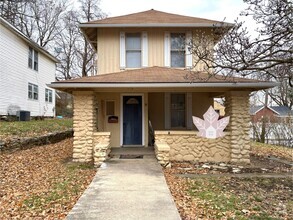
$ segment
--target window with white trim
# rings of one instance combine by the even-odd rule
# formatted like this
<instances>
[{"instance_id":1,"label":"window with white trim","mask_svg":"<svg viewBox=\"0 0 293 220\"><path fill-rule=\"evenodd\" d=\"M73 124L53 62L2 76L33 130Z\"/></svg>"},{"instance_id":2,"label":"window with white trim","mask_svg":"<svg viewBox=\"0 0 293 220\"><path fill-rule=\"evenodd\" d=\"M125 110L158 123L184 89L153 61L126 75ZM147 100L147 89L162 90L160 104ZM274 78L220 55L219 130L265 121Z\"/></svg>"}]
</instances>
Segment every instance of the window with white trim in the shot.
<instances>
[{"instance_id":1,"label":"window with white trim","mask_svg":"<svg viewBox=\"0 0 293 220\"><path fill-rule=\"evenodd\" d=\"M126 51L126 68L137 68L141 67L142 48L141 41L141 34L139 33L126 33L125 49Z\"/></svg>"},{"instance_id":2,"label":"window with white trim","mask_svg":"<svg viewBox=\"0 0 293 220\"><path fill-rule=\"evenodd\" d=\"M48 89L45 89L45 102L52 103L53 101L53 95L52 97L53 93L52 90Z\"/></svg>"},{"instance_id":3,"label":"window with white trim","mask_svg":"<svg viewBox=\"0 0 293 220\"><path fill-rule=\"evenodd\" d=\"M38 71L38 52L31 47L29 47L28 60L28 67L37 71Z\"/></svg>"},{"instance_id":4,"label":"window with white trim","mask_svg":"<svg viewBox=\"0 0 293 220\"><path fill-rule=\"evenodd\" d=\"M171 67L185 67L185 33L171 33L171 46L170 50L171 56Z\"/></svg>"},{"instance_id":5,"label":"window with white trim","mask_svg":"<svg viewBox=\"0 0 293 220\"><path fill-rule=\"evenodd\" d=\"M177 67L181 68L183 67L188 68L192 68L192 55L190 49L190 48L192 44L192 32L190 31L185 32L187 33L171 33L167 31L164 34L164 66L169 67Z\"/></svg>"},{"instance_id":6,"label":"window with white trim","mask_svg":"<svg viewBox=\"0 0 293 220\"><path fill-rule=\"evenodd\" d=\"M30 83L28 83L28 99L34 100L38 100L38 86L34 84Z\"/></svg>"}]
</instances>

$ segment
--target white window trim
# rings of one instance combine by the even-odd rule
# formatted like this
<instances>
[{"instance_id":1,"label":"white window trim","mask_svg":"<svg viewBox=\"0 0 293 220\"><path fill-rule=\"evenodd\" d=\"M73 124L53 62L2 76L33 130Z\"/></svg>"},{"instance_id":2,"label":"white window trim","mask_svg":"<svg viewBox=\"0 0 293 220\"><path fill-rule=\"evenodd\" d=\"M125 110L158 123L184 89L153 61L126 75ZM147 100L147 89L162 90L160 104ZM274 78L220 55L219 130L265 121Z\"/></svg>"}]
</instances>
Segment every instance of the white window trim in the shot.
<instances>
[{"instance_id":1,"label":"white window trim","mask_svg":"<svg viewBox=\"0 0 293 220\"><path fill-rule=\"evenodd\" d=\"M191 69L193 64L192 63L192 55L190 49L190 48L192 41L192 33L191 31L187 31L186 34L186 43L185 48L186 60L185 64L186 62L186 68L187 68Z\"/></svg>"},{"instance_id":2,"label":"white window trim","mask_svg":"<svg viewBox=\"0 0 293 220\"><path fill-rule=\"evenodd\" d=\"M170 56L171 50L171 44L170 46L171 41L170 36L170 32L165 32L164 35L164 66L166 67L170 67L171 65L171 54Z\"/></svg>"},{"instance_id":3,"label":"white window trim","mask_svg":"<svg viewBox=\"0 0 293 220\"><path fill-rule=\"evenodd\" d=\"M28 68L38 72L39 68L39 52L34 49L33 47L29 46L27 47L29 48L28 51L29 51L28 54ZM32 55L31 59L32 63L32 64L31 68L29 65L30 53L30 48L32 52L31 56ZM37 66L36 64L37 69L35 69L35 62L37 60ZM36 60L35 57L37 53L37 58Z\"/></svg>"},{"instance_id":4,"label":"white window trim","mask_svg":"<svg viewBox=\"0 0 293 220\"><path fill-rule=\"evenodd\" d=\"M126 47L125 43L126 45L125 39L126 41L125 36L125 32L120 32L120 69L123 70L126 68Z\"/></svg>"},{"instance_id":5,"label":"white window trim","mask_svg":"<svg viewBox=\"0 0 293 220\"><path fill-rule=\"evenodd\" d=\"M28 90L27 96L28 94L28 100L34 101L38 101L39 100L39 89L38 85L34 84L29 82L28 85L28 86L31 85L32 87L32 92L31 90L32 94L32 98L29 98L29 88ZM35 86L37 89L37 97L38 97L36 100L34 97L34 90Z\"/></svg>"},{"instance_id":6,"label":"white window trim","mask_svg":"<svg viewBox=\"0 0 293 220\"><path fill-rule=\"evenodd\" d=\"M142 67L148 67L148 36L147 32L143 31L145 32L142 32L142 60L141 58L142 62Z\"/></svg>"},{"instance_id":7,"label":"white window trim","mask_svg":"<svg viewBox=\"0 0 293 220\"><path fill-rule=\"evenodd\" d=\"M164 33L164 66L167 67L171 67L171 32L170 33L169 31ZM190 44L192 41L192 32L190 31L186 31L188 32L183 32L181 33L185 33L186 42L185 49L185 68L192 68L192 55L190 51L189 50ZM177 32L172 32L172 33L176 33ZM178 67L173 67L176 68ZM178 68L180 68L179 66Z\"/></svg>"},{"instance_id":8,"label":"white window trim","mask_svg":"<svg viewBox=\"0 0 293 220\"><path fill-rule=\"evenodd\" d=\"M53 103L53 90L46 88L45 89L45 101L46 103ZM49 95L51 92L52 100L51 102L50 101L50 97L49 99L50 96ZM48 101L46 101L46 97L48 91Z\"/></svg>"},{"instance_id":9,"label":"white window trim","mask_svg":"<svg viewBox=\"0 0 293 220\"><path fill-rule=\"evenodd\" d=\"M148 35L146 31L142 31L144 32L141 32L141 67L148 67ZM120 32L120 70L124 70L127 68L126 65L126 33L124 32Z\"/></svg>"}]
</instances>

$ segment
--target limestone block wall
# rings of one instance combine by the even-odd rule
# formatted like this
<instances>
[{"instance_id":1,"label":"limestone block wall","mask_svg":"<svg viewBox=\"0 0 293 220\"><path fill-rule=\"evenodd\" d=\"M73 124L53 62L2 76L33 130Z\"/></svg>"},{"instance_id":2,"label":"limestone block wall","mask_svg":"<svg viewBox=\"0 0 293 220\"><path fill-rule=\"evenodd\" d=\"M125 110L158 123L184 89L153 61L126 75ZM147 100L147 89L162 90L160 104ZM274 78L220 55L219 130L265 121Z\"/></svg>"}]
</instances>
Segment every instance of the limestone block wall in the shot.
<instances>
[{"instance_id":1,"label":"limestone block wall","mask_svg":"<svg viewBox=\"0 0 293 220\"><path fill-rule=\"evenodd\" d=\"M225 137L214 139L210 139L204 138L197 136L198 132L194 131L155 131L155 144L161 143L165 143L170 146L170 150L169 154L170 160L178 161L211 162L230 162L230 132L225 132Z\"/></svg>"},{"instance_id":2,"label":"limestone block wall","mask_svg":"<svg viewBox=\"0 0 293 220\"><path fill-rule=\"evenodd\" d=\"M107 159L110 152L110 139L111 133L109 132L95 132L93 135L93 145L94 153L93 155L94 159L94 163L96 167L98 167Z\"/></svg>"},{"instance_id":3,"label":"limestone block wall","mask_svg":"<svg viewBox=\"0 0 293 220\"><path fill-rule=\"evenodd\" d=\"M165 167L170 167L170 146L168 144L164 143L156 143L155 146L155 154L157 159L159 163L160 164Z\"/></svg>"},{"instance_id":4,"label":"limestone block wall","mask_svg":"<svg viewBox=\"0 0 293 220\"><path fill-rule=\"evenodd\" d=\"M74 103L73 122L74 137L73 146L73 161L78 162L88 162L93 160L93 134L96 129L95 122L96 122L95 105L95 98L93 92L88 92L78 91L73 93L73 103Z\"/></svg>"},{"instance_id":5,"label":"limestone block wall","mask_svg":"<svg viewBox=\"0 0 293 220\"><path fill-rule=\"evenodd\" d=\"M249 156L250 151L249 124L250 120L249 111L249 92L245 91L233 91L235 92L230 92L225 95L225 107L226 115L230 115L230 122L227 128L231 133L231 163L250 163L250 154Z\"/></svg>"}]
</instances>

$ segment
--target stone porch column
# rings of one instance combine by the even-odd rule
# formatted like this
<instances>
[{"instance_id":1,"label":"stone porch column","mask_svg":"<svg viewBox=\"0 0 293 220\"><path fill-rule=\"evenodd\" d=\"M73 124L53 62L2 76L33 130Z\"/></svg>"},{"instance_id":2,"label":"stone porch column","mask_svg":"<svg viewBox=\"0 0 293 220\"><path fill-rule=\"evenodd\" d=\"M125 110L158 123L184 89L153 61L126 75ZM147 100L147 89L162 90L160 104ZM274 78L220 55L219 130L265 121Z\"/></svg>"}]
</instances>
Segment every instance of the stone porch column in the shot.
<instances>
[{"instance_id":1,"label":"stone porch column","mask_svg":"<svg viewBox=\"0 0 293 220\"><path fill-rule=\"evenodd\" d=\"M225 106L225 111L227 116L230 116L230 122L227 129L231 132L231 163L250 163L250 145L249 128L250 130L249 124L250 120L249 109L249 96L250 92L244 91L233 91L226 93L225 98L226 101Z\"/></svg>"},{"instance_id":2,"label":"stone porch column","mask_svg":"<svg viewBox=\"0 0 293 220\"><path fill-rule=\"evenodd\" d=\"M93 160L93 133L96 129L95 122L96 124L95 101L94 92L77 91L73 93L73 108L74 106L73 115L73 127L74 131L73 154L73 161L78 162L88 162Z\"/></svg>"}]
</instances>

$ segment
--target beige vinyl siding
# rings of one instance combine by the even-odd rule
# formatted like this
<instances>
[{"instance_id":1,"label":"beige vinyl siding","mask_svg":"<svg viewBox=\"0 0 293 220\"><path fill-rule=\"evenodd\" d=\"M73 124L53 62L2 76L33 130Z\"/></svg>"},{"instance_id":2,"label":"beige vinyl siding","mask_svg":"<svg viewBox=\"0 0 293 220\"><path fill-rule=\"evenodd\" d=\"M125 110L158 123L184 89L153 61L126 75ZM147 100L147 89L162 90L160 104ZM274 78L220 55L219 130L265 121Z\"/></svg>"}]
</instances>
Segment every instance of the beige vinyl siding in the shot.
<instances>
[{"instance_id":1,"label":"beige vinyl siding","mask_svg":"<svg viewBox=\"0 0 293 220\"><path fill-rule=\"evenodd\" d=\"M181 32L182 33L187 33L188 31L192 31L193 37L196 32L203 32L207 34L207 37L210 37L211 31L206 28L192 30L185 28L99 28L98 31L98 69L98 74L103 74L108 73L117 72L121 71L120 66L120 32L131 33L140 33L147 32L148 42L148 66L164 66L164 33L167 31L171 33ZM201 64L197 70L203 70L203 66Z\"/></svg>"}]
</instances>

